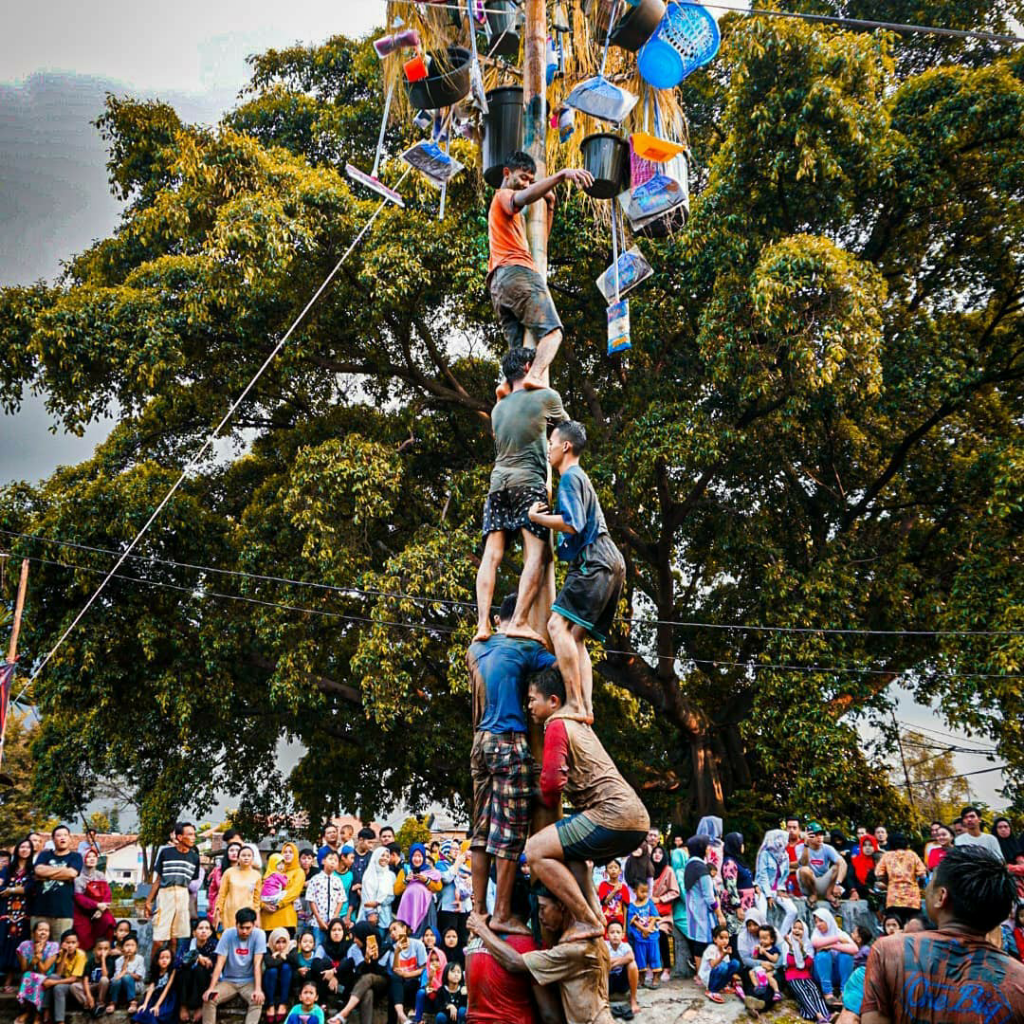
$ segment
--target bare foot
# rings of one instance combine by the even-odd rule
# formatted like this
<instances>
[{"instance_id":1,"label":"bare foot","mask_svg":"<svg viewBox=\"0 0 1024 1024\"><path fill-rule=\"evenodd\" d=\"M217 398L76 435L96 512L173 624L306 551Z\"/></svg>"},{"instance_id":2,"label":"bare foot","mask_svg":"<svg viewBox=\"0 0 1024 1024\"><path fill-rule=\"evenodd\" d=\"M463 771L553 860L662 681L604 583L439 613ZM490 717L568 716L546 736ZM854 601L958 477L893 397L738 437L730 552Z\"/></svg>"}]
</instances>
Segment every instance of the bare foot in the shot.
<instances>
[{"instance_id":1,"label":"bare foot","mask_svg":"<svg viewBox=\"0 0 1024 1024\"><path fill-rule=\"evenodd\" d=\"M544 644L544 638L535 630L527 624L522 624L510 623L505 632L506 636L512 638L531 640Z\"/></svg>"},{"instance_id":2,"label":"bare foot","mask_svg":"<svg viewBox=\"0 0 1024 1024\"><path fill-rule=\"evenodd\" d=\"M544 382L530 376L527 376L523 381L523 386L525 390L534 390L543 389L549 387Z\"/></svg>"},{"instance_id":3,"label":"bare foot","mask_svg":"<svg viewBox=\"0 0 1024 1024\"><path fill-rule=\"evenodd\" d=\"M511 394L511 387L506 380L496 387L495 392L496 400L500 401Z\"/></svg>"},{"instance_id":4,"label":"bare foot","mask_svg":"<svg viewBox=\"0 0 1024 1024\"><path fill-rule=\"evenodd\" d=\"M533 934L530 928L521 921L513 916L506 919L500 919L496 917L492 917L490 923L490 929L496 933L515 934L529 936Z\"/></svg>"},{"instance_id":5,"label":"bare foot","mask_svg":"<svg viewBox=\"0 0 1024 1024\"><path fill-rule=\"evenodd\" d=\"M572 927L563 933L559 940L559 943L566 943L587 940L603 936L604 932L604 926L592 923L580 922L576 922Z\"/></svg>"},{"instance_id":6,"label":"bare foot","mask_svg":"<svg viewBox=\"0 0 1024 1024\"><path fill-rule=\"evenodd\" d=\"M491 637L492 632L488 624L479 624L473 638L473 642L481 641L486 641Z\"/></svg>"}]
</instances>

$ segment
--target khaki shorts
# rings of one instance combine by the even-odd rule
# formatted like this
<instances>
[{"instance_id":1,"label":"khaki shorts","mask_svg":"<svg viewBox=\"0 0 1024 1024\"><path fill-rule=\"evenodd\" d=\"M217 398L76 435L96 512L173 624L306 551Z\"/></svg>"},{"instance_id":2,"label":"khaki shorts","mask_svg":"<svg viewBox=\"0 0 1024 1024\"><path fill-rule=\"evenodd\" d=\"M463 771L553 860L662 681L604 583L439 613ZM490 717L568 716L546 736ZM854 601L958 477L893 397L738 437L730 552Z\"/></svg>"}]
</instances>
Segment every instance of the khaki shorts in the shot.
<instances>
[{"instance_id":1,"label":"khaki shorts","mask_svg":"<svg viewBox=\"0 0 1024 1024\"><path fill-rule=\"evenodd\" d=\"M170 888L162 888L157 892L156 911L153 921L153 941L166 941L170 939L189 938L191 934L189 895L187 887L178 886Z\"/></svg>"}]
</instances>

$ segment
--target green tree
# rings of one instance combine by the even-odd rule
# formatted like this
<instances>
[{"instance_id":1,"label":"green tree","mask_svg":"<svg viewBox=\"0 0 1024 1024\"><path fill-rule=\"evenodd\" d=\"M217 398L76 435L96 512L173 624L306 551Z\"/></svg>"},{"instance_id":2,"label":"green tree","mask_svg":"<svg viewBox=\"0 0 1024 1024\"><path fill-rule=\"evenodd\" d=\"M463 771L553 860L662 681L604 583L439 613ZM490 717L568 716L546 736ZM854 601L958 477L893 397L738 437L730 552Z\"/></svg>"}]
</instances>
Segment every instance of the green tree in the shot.
<instances>
[{"instance_id":1,"label":"green tree","mask_svg":"<svg viewBox=\"0 0 1024 1024\"><path fill-rule=\"evenodd\" d=\"M432 833L425 821L415 817L407 817L396 834L395 840L406 854L414 843L421 843L426 845L430 844Z\"/></svg>"},{"instance_id":2,"label":"green tree","mask_svg":"<svg viewBox=\"0 0 1024 1024\"><path fill-rule=\"evenodd\" d=\"M33 762L31 748L31 731L25 723L26 715L11 707L8 716L3 753L3 770L13 782L13 786L0 788L0 842L9 847L22 839L31 831L44 829L48 824L53 827L50 817L40 805L32 788Z\"/></svg>"},{"instance_id":3,"label":"green tree","mask_svg":"<svg viewBox=\"0 0 1024 1024\"><path fill-rule=\"evenodd\" d=\"M599 658L598 731L661 822L729 808L740 821L763 824L791 807L836 821L905 813L905 804L858 740L858 722L887 712L894 679L938 705L945 721L991 737L1008 764L1009 791L1024 778L1020 636L890 635L905 629L1019 631L1024 607L1022 379L1024 55L906 65L908 42L781 20L730 20L719 60L683 89L698 167L692 217L684 233L645 247L657 272L633 301L635 347L626 361L604 355L605 315L592 283L610 259L607 235L577 195L562 205L551 242L551 284L568 331L553 381L592 437L585 459L629 568L622 620ZM167 561L131 560L39 679L36 785L45 806L66 809L71 796L54 769L66 765L82 800L109 774L131 780L145 837L159 840L183 803L201 815L221 790L239 798L238 823L300 808L318 822L334 807L467 806L470 708L464 670L482 505L492 451L486 423L501 342L486 296L486 192L470 172L450 186L446 221L437 221L437 192L412 176L403 186L408 210L387 209L229 427L233 449L203 465L169 503L139 553ZM92 460L0 494L0 528L118 550L135 532L375 208L334 167L373 148L367 111L380 103L379 66L368 44L337 37L323 47L275 52L255 61L252 91L216 132L180 125L166 106L111 99L101 124L111 146L111 177L127 204L119 231L72 260L61 283L0 291L0 398L13 408L29 386L74 430L116 402L125 417ZM112 563L108 554L18 539L14 551L42 557L24 642L31 656L46 650ZM279 738L299 739L309 751L286 781L273 765ZM474 147L456 140L457 157L475 167ZM515 586L514 560L500 585Z\"/></svg>"}]
</instances>

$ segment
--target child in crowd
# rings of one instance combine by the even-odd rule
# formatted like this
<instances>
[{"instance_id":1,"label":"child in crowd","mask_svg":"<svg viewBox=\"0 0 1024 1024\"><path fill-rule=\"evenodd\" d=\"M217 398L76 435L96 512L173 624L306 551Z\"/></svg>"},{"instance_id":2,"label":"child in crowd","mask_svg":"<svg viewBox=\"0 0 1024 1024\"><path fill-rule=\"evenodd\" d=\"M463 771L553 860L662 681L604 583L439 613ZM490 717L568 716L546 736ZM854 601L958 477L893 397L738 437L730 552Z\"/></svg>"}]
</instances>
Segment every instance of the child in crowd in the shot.
<instances>
[{"instance_id":1,"label":"child in crowd","mask_svg":"<svg viewBox=\"0 0 1024 1024\"><path fill-rule=\"evenodd\" d=\"M443 976L442 985L437 995L436 1006L436 1017L434 1021L428 1021L427 1024L461 1024L466 1020L468 1001L467 987L463 983L463 966L457 962L447 963Z\"/></svg>"},{"instance_id":2,"label":"child in crowd","mask_svg":"<svg viewBox=\"0 0 1024 1024\"><path fill-rule=\"evenodd\" d=\"M138 954L138 942L134 933L130 933L120 942L121 954L115 961L115 972L110 984L106 1014L113 1014L122 996L128 1003L128 1012L131 1016L138 1011L137 993L145 979L145 966L142 956Z\"/></svg>"},{"instance_id":3,"label":"child in crowd","mask_svg":"<svg viewBox=\"0 0 1024 1024\"><path fill-rule=\"evenodd\" d=\"M131 923L127 920L122 919L118 921L116 925L112 943L112 953L115 958L119 957L123 955L123 944L125 940L132 932Z\"/></svg>"},{"instance_id":4,"label":"child in crowd","mask_svg":"<svg viewBox=\"0 0 1024 1024\"><path fill-rule=\"evenodd\" d=\"M91 1012L93 1017L97 1017L103 1013L107 1000L107 995L111 979L115 971L115 962L112 952L110 939L100 938L96 943L87 960L82 985L86 998L85 1005Z\"/></svg>"},{"instance_id":5,"label":"child in crowd","mask_svg":"<svg viewBox=\"0 0 1024 1024\"><path fill-rule=\"evenodd\" d=\"M288 962L291 968L293 983L297 996L301 994L301 989L312 976L312 972L316 955L316 938L311 930L305 930L300 934L297 945L288 953Z\"/></svg>"},{"instance_id":6,"label":"child in crowd","mask_svg":"<svg viewBox=\"0 0 1024 1024\"><path fill-rule=\"evenodd\" d=\"M820 990L813 980L814 950L802 920L793 921L790 933L786 936L783 946L786 985L797 1002L801 1017L816 1024L828 1024L831 1020L831 1011L824 1001Z\"/></svg>"},{"instance_id":7,"label":"child in crowd","mask_svg":"<svg viewBox=\"0 0 1024 1024\"><path fill-rule=\"evenodd\" d=\"M141 1006L132 1018L135 1024L166 1024L173 1019L177 1005L174 984L175 979L174 958L170 947L164 947L158 953L155 965L156 974L147 989Z\"/></svg>"},{"instance_id":8,"label":"child in crowd","mask_svg":"<svg viewBox=\"0 0 1024 1024\"><path fill-rule=\"evenodd\" d=\"M430 1020L436 1015L438 996L443 983L444 973L447 966L446 958L441 950L436 947L436 939L430 931L432 942L431 946L424 944L427 949L427 965L421 976L421 987L416 996L415 1011L413 1019L418 1024L426 1019Z\"/></svg>"},{"instance_id":9,"label":"child in crowd","mask_svg":"<svg viewBox=\"0 0 1024 1024\"><path fill-rule=\"evenodd\" d=\"M58 1024L64 1024L69 992L77 1002L84 1002L84 997L81 982L85 972L86 958L84 951L80 950L78 935L70 928L61 935L60 949L52 970L43 983L44 993L44 1020Z\"/></svg>"},{"instance_id":10,"label":"child in crowd","mask_svg":"<svg viewBox=\"0 0 1024 1024\"><path fill-rule=\"evenodd\" d=\"M617 921L625 928L631 898L629 888L622 879L622 870L618 861L613 859L607 865L605 869L605 878L598 887L598 895L607 924Z\"/></svg>"},{"instance_id":11,"label":"child in crowd","mask_svg":"<svg viewBox=\"0 0 1024 1024\"><path fill-rule=\"evenodd\" d=\"M314 981L307 981L300 984L298 995L299 1002L290 1011L285 1020L285 1024L324 1024L324 1014L317 1002L317 987Z\"/></svg>"},{"instance_id":12,"label":"child in crowd","mask_svg":"<svg viewBox=\"0 0 1024 1024\"><path fill-rule=\"evenodd\" d=\"M201 1018L203 995L209 986L216 958L217 939L213 932L212 924L206 917L197 921L187 950L180 954L176 962L179 1015L180 1021L185 1024L190 1021L197 1024Z\"/></svg>"},{"instance_id":13,"label":"child in crowd","mask_svg":"<svg viewBox=\"0 0 1024 1024\"><path fill-rule=\"evenodd\" d=\"M863 1002L867 960L874 937L862 925L856 925L851 932L851 938L858 947L858 951L854 958L854 968L842 990L842 997L843 1009L860 1017Z\"/></svg>"},{"instance_id":14,"label":"child in crowd","mask_svg":"<svg viewBox=\"0 0 1024 1024\"><path fill-rule=\"evenodd\" d=\"M759 926L757 946L751 951L755 966L749 972L752 989L751 994L744 999L748 1009L755 1013L770 1004L782 1000L775 972L781 958L776 931L772 925L763 924Z\"/></svg>"},{"instance_id":15,"label":"child in crowd","mask_svg":"<svg viewBox=\"0 0 1024 1024\"><path fill-rule=\"evenodd\" d=\"M900 917L893 915L886 915L883 922L883 931L886 936L893 935L903 930L903 923Z\"/></svg>"},{"instance_id":16,"label":"child in crowd","mask_svg":"<svg viewBox=\"0 0 1024 1024\"><path fill-rule=\"evenodd\" d=\"M265 997L266 1012L265 1016L267 1024L281 1024L288 1014L288 1005L292 983L292 968L289 958L291 941L286 928L278 927L273 930L268 938L267 949L263 962L263 990Z\"/></svg>"},{"instance_id":17,"label":"child in crowd","mask_svg":"<svg viewBox=\"0 0 1024 1024\"><path fill-rule=\"evenodd\" d=\"M22 977L17 997L18 1004L24 1009L15 1020L15 1024L27 1024L30 1019L34 1020L39 1017L43 1007L44 985L45 978L49 974L60 951L59 943L50 938L50 925L46 919L37 922L32 930L32 937L19 944L17 951Z\"/></svg>"},{"instance_id":18,"label":"child in crowd","mask_svg":"<svg viewBox=\"0 0 1024 1024\"><path fill-rule=\"evenodd\" d=\"M622 923L615 919L608 925L608 936L606 943L610 959L609 995L628 994L630 999L630 1009L635 1015L640 1008L636 998L639 985L639 970L633 950L623 938L624 932Z\"/></svg>"},{"instance_id":19,"label":"child in crowd","mask_svg":"<svg viewBox=\"0 0 1024 1024\"><path fill-rule=\"evenodd\" d=\"M738 998L743 1000L745 996L739 973L741 968L739 961L731 956L729 929L724 925L718 925L712 933L712 943L706 949L701 961L699 976L705 987L707 996L712 1002L723 1003L724 999L721 993L730 984Z\"/></svg>"},{"instance_id":20,"label":"child in crowd","mask_svg":"<svg viewBox=\"0 0 1024 1024\"><path fill-rule=\"evenodd\" d=\"M660 983L659 975L662 969L660 954L659 931L660 916L656 905L650 897L647 882L640 882L636 887L636 899L628 909L629 939L636 958L638 970L645 972L644 987L657 988Z\"/></svg>"}]
</instances>

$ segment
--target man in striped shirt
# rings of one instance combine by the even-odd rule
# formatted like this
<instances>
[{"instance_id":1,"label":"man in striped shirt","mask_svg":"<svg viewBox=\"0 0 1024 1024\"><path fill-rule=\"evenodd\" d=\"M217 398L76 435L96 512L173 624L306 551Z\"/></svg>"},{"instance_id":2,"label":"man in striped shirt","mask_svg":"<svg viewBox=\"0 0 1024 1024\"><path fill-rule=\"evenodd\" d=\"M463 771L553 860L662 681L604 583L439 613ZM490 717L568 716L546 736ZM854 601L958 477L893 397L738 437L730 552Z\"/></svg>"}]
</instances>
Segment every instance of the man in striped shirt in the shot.
<instances>
[{"instance_id":1,"label":"man in striped shirt","mask_svg":"<svg viewBox=\"0 0 1024 1024\"><path fill-rule=\"evenodd\" d=\"M152 955L154 962L162 946L170 940L188 940L191 934L189 900L189 885L198 875L200 868L199 853L195 850L196 830L191 823L177 822L173 828L174 845L163 847L158 853L153 870L153 884L145 903L144 917L149 918L156 900L156 915L153 922L153 944Z\"/></svg>"}]
</instances>

